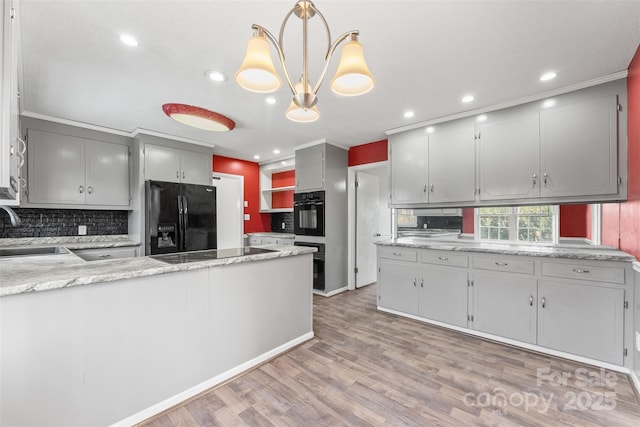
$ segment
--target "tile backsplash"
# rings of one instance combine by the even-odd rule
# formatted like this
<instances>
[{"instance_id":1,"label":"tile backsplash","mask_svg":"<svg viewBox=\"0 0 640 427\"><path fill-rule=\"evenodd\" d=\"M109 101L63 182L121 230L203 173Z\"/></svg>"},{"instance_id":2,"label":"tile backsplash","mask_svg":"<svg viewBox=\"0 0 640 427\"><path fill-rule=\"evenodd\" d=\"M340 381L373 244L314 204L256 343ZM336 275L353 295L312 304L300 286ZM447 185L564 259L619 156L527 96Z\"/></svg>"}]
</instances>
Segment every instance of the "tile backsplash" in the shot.
<instances>
[{"instance_id":1,"label":"tile backsplash","mask_svg":"<svg viewBox=\"0 0 640 427\"><path fill-rule=\"evenodd\" d=\"M271 232L294 233L293 218L293 212L280 212L276 213L271 213ZM283 222L285 224L285 228L283 230L282 226Z\"/></svg>"},{"instance_id":2,"label":"tile backsplash","mask_svg":"<svg viewBox=\"0 0 640 427\"><path fill-rule=\"evenodd\" d=\"M417 216L417 229L424 229L426 224L428 229L451 229L462 230L462 217L458 216Z\"/></svg>"},{"instance_id":3,"label":"tile backsplash","mask_svg":"<svg viewBox=\"0 0 640 427\"><path fill-rule=\"evenodd\" d=\"M87 226L87 235L103 235L128 234L128 211L98 210L53 209L14 208L23 223L18 227L13 227L8 216L0 210L0 238L50 237L67 236L78 236L78 226L83 225Z\"/></svg>"}]
</instances>

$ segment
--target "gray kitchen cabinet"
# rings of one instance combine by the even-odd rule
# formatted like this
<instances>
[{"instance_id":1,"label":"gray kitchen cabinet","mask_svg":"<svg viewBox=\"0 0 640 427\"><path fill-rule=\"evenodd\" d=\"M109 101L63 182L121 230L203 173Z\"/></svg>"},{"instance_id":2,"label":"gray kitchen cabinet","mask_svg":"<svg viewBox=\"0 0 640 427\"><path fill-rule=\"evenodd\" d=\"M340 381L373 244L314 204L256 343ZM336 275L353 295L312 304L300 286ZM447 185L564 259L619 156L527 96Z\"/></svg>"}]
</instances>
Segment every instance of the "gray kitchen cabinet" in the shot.
<instances>
[{"instance_id":1,"label":"gray kitchen cabinet","mask_svg":"<svg viewBox=\"0 0 640 427\"><path fill-rule=\"evenodd\" d=\"M419 203L428 203L427 187L428 175L427 167L428 151L428 138L424 128L416 131L409 131L389 136L389 152L391 195L391 205L397 205Z\"/></svg>"},{"instance_id":2,"label":"gray kitchen cabinet","mask_svg":"<svg viewBox=\"0 0 640 427\"><path fill-rule=\"evenodd\" d=\"M618 190L618 136L617 132L618 122L618 103L617 96L613 95L566 106L559 105L540 112L540 147L542 182L541 193L542 197L557 197L579 195L597 195L616 194Z\"/></svg>"},{"instance_id":3,"label":"gray kitchen cabinet","mask_svg":"<svg viewBox=\"0 0 640 427\"><path fill-rule=\"evenodd\" d=\"M419 315L419 282L422 275L416 264L410 264L406 262L386 259L379 259L378 268L378 306L408 314Z\"/></svg>"},{"instance_id":4,"label":"gray kitchen cabinet","mask_svg":"<svg viewBox=\"0 0 640 427\"><path fill-rule=\"evenodd\" d=\"M28 129L28 156L27 205L72 205L110 207L129 207L129 151L126 145L115 144L66 135Z\"/></svg>"},{"instance_id":5,"label":"gray kitchen cabinet","mask_svg":"<svg viewBox=\"0 0 640 427\"><path fill-rule=\"evenodd\" d=\"M420 273L419 315L425 318L467 328L467 321L468 269L428 264L421 264Z\"/></svg>"},{"instance_id":6,"label":"gray kitchen cabinet","mask_svg":"<svg viewBox=\"0 0 640 427\"><path fill-rule=\"evenodd\" d=\"M595 286L577 282L554 280L538 280L538 345L619 365L623 365L624 319L624 290L603 286Z\"/></svg>"},{"instance_id":7,"label":"gray kitchen cabinet","mask_svg":"<svg viewBox=\"0 0 640 427\"><path fill-rule=\"evenodd\" d=\"M145 180L153 180L171 182L207 185L211 185L212 159L210 155L202 153L176 149L152 144L146 144L144 149L145 169Z\"/></svg>"},{"instance_id":8,"label":"gray kitchen cabinet","mask_svg":"<svg viewBox=\"0 0 640 427\"><path fill-rule=\"evenodd\" d=\"M296 179L295 192L301 192L323 190L325 182L325 144L320 144L295 151Z\"/></svg>"},{"instance_id":9,"label":"gray kitchen cabinet","mask_svg":"<svg viewBox=\"0 0 640 427\"><path fill-rule=\"evenodd\" d=\"M18 206L20 202L20 169L24 161L24 152L25 146L19 138L19 92L21 83L19 79L20 75L19 66L20 38L18 4L17 0L4 0L0 6L0 57L2 61L2 70L0 86L0 198L0 204L10 206Z\"/></svg>"},{"instance_id":10,"label":"gray kitchen cabinet","mask_svg":"<svg viewBox=\"0 0 640 427\"><path fill-rule=\"evenodd\" d=\"M535 344L537 339L537 281L529 276L510 273L483 271L475 271L473 285L473 329L507 338L529 343Z\"/></svg>"},{"instance_id":11,"label":"gray kitchen cabinet","mask_svg":"<svg viewBox=\"0 0 640 427\"><path fill-rule=\"evenodd\" d=\"M249 246L257 246L262 244L262 238L259 236L257 236L249 235L248 240Z\"/></svg>"},{"instance_id":12,"label":"gray kitchen cabinet","mask_svg":"<svg viewBox=\"0 0 640 427\"><path fill-rule=\"evenodd\" d=\"M509 199L527 199L539 197L541 184L539 160L539 118L537 113L530 114L504 113L494 117L490 114L487 121L478 125L479 183L481 201L485 201Z\"/></svg>"},{"instance_id":13,"label":"gray kitchen cabinet","mask_svg":"<svg viewBox=\"0 0 640 427\"><path fill-rule=\"evenodd\" d=\"M436 125L433 132L428 137L428 199L429 203L468 202L473 202L475 198L476 165L475 160L475 129L473 123L468 121L460 121L445 125Z\"/></svg>"}]
</instances>

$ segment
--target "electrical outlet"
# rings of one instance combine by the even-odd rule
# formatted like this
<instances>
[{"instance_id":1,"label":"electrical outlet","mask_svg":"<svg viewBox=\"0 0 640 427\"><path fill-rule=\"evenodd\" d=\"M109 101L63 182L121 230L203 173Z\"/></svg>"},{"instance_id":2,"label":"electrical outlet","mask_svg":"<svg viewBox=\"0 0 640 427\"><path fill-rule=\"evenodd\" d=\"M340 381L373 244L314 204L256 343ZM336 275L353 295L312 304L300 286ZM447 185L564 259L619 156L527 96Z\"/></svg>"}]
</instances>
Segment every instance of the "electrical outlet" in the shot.
<instances>
[{"instance_id":1,"label":"electrical outlet","mask_svg":"<svg viewBox=\"0 0 640 427\"><path fill-rule=\"evenodd\" d=\"M78 228L78 235L86 235L87 233L87 226L85 225L79 225Z\"/></svg>"},{"instance_id":2,"label":"electrical outlet","mask_svg":"<svg viewBox=\"0 0 640 427\"><path fill-rule=\"evenodd\" d=\"M244 214L244 219L245 221L249 221L250 219L250 214Z\"/></svg>"},{"instance_id":3,"label":"electrical outlet","mask_svg":"<svg viewBox=\"0 0 640 427\"><path fill-rule=\"evenodd\" d=\"M284 229L286 228L286 224L283 222L281 226L283 230Z\"/></svg>"},{"instance_id":4,"label":"electrical outlet","mask_svg":"<svg viewBox=\"0 0 640 427\"><path fill-rule=\"evenodd\" d=\"M246 209L249 205L248 201L245 200L244 202L244 206Z\"/></svg>"}]
</instances>

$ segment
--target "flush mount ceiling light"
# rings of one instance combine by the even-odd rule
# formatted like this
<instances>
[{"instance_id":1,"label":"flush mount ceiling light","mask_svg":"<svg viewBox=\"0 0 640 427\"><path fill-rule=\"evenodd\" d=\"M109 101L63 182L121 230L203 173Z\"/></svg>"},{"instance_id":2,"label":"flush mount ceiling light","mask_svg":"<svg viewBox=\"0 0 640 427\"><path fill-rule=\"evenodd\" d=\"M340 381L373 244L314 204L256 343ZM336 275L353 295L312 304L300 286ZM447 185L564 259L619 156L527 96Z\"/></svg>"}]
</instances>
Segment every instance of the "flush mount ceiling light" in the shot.
<instances>
[{"instance_id":1,"label":"flush mount ceiling light","mask_svg":"<svg viewBox=\"0 0 640 427\"><path fill-rule=\"evenodd\" d=\"M268 93L277 90L281 85L281 80L276 71L272 59L268 41L274 45L284 72L285 79L293 95L293 101L286 114L290 120L302 122L316 121L320 114L316 106L318 100L317 92L324 79L331 57L339 44L346 40L336 73L331 81L331 87L335 94L346 96L355 96L365 94L373 88L375 81L366 64L362 47L358 40L359 31L355 30L343 34L332 43L329 27L324 17L311 1L301 0L286 15L281 25L278 40L262 26L256 24L252 25L253 36L249 41L244 61L234 77L240 86L247 90L260 93ZM283 37L286 24L293 13L303 21L303 32L302 37L303 53L302 75L299 81L292 80L288 70L283 47ZM322 70L315 86L309 85L307 48L308 42L308 20L317 15L322 20L327 36L327 46Z\"/></svg>"},{"instance_id":2,"label":"flush mount ceiling light","mask_svg":"<svg viewBox=\"0 0 640 427\"><path fill-rule=\"evenodd\" d=\"M227 117L220 114L200 107L183 104L169 103L162 106L164 113L171 118L181 123L200 129L219 132L224 132L232 130L235 126L235 122Z\"/></svg>"}]
</instances>

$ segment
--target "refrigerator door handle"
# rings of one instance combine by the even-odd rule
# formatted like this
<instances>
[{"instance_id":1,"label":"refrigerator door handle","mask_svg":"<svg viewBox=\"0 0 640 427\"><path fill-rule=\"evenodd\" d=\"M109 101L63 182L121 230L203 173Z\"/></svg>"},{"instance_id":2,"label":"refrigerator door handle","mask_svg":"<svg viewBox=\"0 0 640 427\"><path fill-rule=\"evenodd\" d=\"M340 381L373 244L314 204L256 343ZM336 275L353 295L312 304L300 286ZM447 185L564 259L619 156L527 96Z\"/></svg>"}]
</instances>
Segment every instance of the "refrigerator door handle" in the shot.
<instances>
[{"instance_id":1,"label":"refrigerator door handle","mask_svg":"<svg viewBox=\"0 0 640 427\"><path fill-rule=\"evenodd\" d=\"M186 196L182 196L183 198L183 208L184 222L185 232L188 225L188 200Z\"/></svg>"},{"instance_id":2,"label":"refrigerator door handle","mask_svg":"<svg viewBox=\"0 0 640 427\"><path fill-rule=\"evenodd\" d=\"M188 210L187 197L182 194L182 216L181 214L182 222L182 227L181 231L182 239L182 250L185 251L187 246L188 246L187 241L188 214Z\"/></svg>"},{"instance_id":3,"label":"refrigerator door handle","mask_svg":"<svg viewBox=\"0 0 640 427\"><path fill-rule=\"evenodd\" d=\"M184 251L184 222L183 209L182 196L178 194L177 198L178 210L179 215L178 234L179 238L178 239L178 251Z\"/></svg>"}]
</instances>

